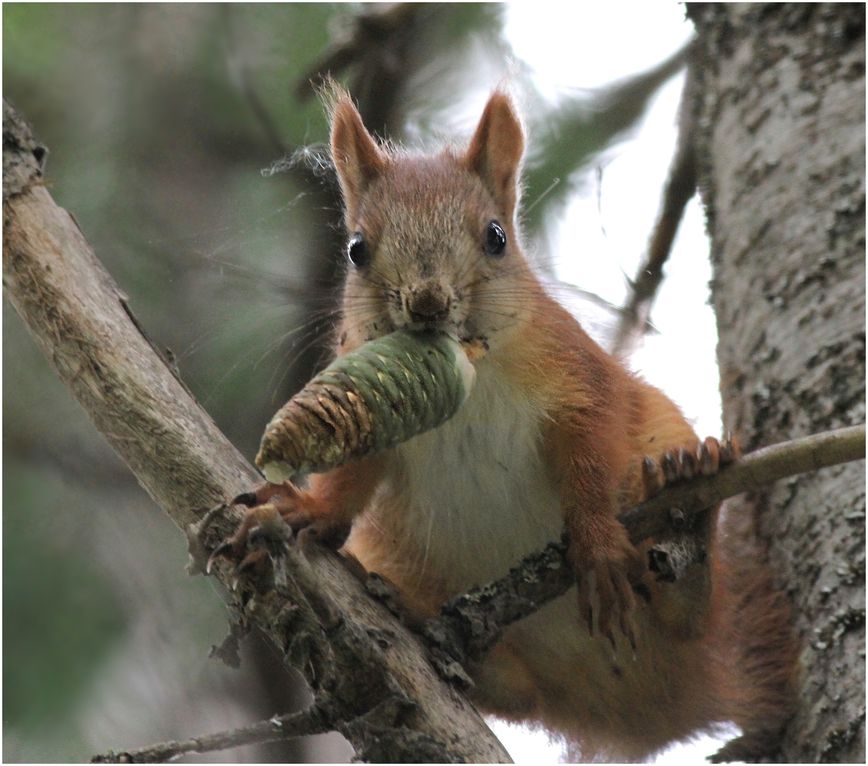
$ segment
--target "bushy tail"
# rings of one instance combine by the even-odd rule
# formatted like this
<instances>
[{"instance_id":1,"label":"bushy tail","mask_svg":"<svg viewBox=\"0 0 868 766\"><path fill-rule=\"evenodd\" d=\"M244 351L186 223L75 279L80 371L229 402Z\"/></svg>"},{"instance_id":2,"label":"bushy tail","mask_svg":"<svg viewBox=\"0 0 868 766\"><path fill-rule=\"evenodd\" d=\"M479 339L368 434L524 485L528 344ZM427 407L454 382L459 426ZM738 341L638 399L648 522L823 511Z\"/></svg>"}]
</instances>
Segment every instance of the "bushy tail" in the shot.
<instances>
[{"instance_id":1,"label":"bushy tail","mask_svg":"<svg viewBox=\"0 0 868 766\"><path fill-rule=\"evenodd\" d=\"M758 504L750 499L732 501L723 509L718 526L714 577L716 608L710 635L714 642L713 651L729 717L742 728L743 735L729 743L713 758L715 762L739 760L756 762L772 758L778 753L782 731L793 711L798 661L798 644L793 627L792 608L781 586L775 582L774 574L768 563L767 549L757 534Z\"/></svg>"}]
</instances>

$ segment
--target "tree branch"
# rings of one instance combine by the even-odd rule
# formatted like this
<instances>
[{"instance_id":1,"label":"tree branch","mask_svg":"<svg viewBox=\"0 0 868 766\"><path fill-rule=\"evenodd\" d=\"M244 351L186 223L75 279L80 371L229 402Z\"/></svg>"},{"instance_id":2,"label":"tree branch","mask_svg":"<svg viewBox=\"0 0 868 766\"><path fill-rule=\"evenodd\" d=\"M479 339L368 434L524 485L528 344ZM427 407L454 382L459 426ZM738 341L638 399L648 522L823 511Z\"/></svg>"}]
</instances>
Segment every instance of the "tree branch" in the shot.
<instances>
[{"instance_id":1,"label":"tree branch","mask_svg":"<svg viewBox=\"0 0 868 766\"><path fill-rule=\"evenodd\" d=\"M658 495L620 516L634 544L650 538L694 528L692 523L695 517L725 499L745 491L761 489L782 478L865 458L865 428L864 424L814 435L756 450L711 476L698 477L663 489ZM463 670L454 666L454 661L463 664L479 661L500 637L507 626L531 614L550 601L564 594L575 582L575 575L566 558L567 542L561 541L525 558L505 577L456 597L444 606L440 616L426 624L424 634L434 646L436 662L443 675L462 681Z\"/></svg>"},{"instance_id":2,"label":"tree branch","mask_svg":"<svg viewBox=\"0 0 868 766\"><path fill-rule=\"evenodd\" d=\"M664 190L660 213L649 242L647 255L640 265L632 285L631 294L621 313L612 348L613 353L623 356L627 354L631 346L645 331L656 294L663 280L663 268L668 258L687 204L695 194L697 181L697 168L693 135L694 131L692 101L694 78L692 67L688 64L681 100L678 139L675 153Z\"/></svg>"},{"instance_id":3,"label":"tree branch","mask_svg":"<svg viewBox=\"0 0 868 766\"><path fill-rule=\"evenodd\" d=\"M129 751L119 752L110 751L93 757L91 763L153 763L168 762L188 753L200 753L308 735L325 733L332 730L330 718L317 705L293 714L278 716L247 726L181 741L168 741Z\"/></svg>"},{"instance_id":4,"label":"tree branch","mask_svg":"<svg viewBox=\"0 0 868 766\"><path fill-rule=\"evenodd\" d=\"M329 77L339 77L348 67L373 57L381 61L387 59L390 53L396 58L391 50L396 37L406 37L409 29L414 25L421 8L415 3L406 2L383 6L373 6L342 19L343 26L324 53L295 83L294 90L297 100L302 101L310 98L318 87L322 86Z\"/></svg>"},{"instance_id":5,"label":"tree branch","mask_svg":"<svg viewBox=\"0 0 868 766\"><path fill-rule=\"evenodd\" d=\"M780 479L838 464L865 458L865 425L861 424L801 438L759 449L747 455L713 475L697 477L690 481L668 487L636 508L622 514L619 518L626 527L634 543L673 530L673 517L670 509L678 509L685 519L726 499L742 492L761 489ZM676 516L676 526L682 517Z\"/></svg>"},{"instance_id":6,"label":"tree branch","mask_svg":"<svg viewBox=\"0 0 868 766\"><path fill-rule=\"evenodd\" d=\"M55 204L40 182L44 152L14 112L4 102L4 283L6 294L57 371L149 493L182 529L202 521L203 509L258 484L259 476L228 442L133 321L123 295L97 261L73 219ZM433 674L419 640L369 597L336 556L319 548L303 552L290 545L282 562L287 577L263 592L253 592L242 583L238 594L230 595L237 583L226 569L216 573L227 589L226 602L267 635L287 664L302 670L314 693L315 704L328 705L331 725L350 739L360 757L400 762L420 757L442 762L506 761L509 757L466 700ZM745 489L756 489L783 477L864 457L865 426L857 426L759 450L714 475L674 486L621 517L635 542L673 528L672 506L689 516ZM427 633L437 646L449 647L449 631L465 649L455 655L478 660L506 627L567 590L575 580L563 559L564 545L555 544L523 562L504 579L454 599ZM203 535L212 546L233 531L237 517L212 514Z\"/></svg>"},{"instance_id":7,"label":"tree branch","mask_svg":"<svg viewBox=\"0 0 868 766\"><path fill-rule=\"evenodd\" d=\"M540 552L527 556L504 577L496 581L471 590L452 599L442 607L440 615L424 625L424 634L436 649L433 653L436 664L442 675L459 683L465 682L463 666L481 661L498 640L507 626L539 610L544 604L565 593L576 583L576 574L567 559L567 539L550 544ZM455 662L463 667L455 667Z\"/></svg>"},{"instance_id":8,"label":"tree branch","mask_svg":"<svg viewBox=\"0 0 868 766\"><path fill-rule=\"evenodd\" d=\"M4 219L3 278L6 295L57 372L150 495L182 530L199 519L203 511L258 484L262 479L227 440L132 320L125 297L98 261L72 217L56 205L42 183L40 164L46 151L34 141L24 121L4 102ZM317 700L328 694L337 728L349 738L361 759L372 753L381 760L404 761L413 759L423 745L430 760L456 762L505 762L510 758L472 706L432 671L423 644L368 595L335 554L316 550L306 557L295 551L286 558L287 584L262 594L235 582L227 567L215 573L226 588L224 599L265 633L287 665L302 671ZM210 548L233 531L240 517L233 513L214 519L205 541ZM390 712L396 703L404 712L397 721Z\"/></svg>"}]
</instances>

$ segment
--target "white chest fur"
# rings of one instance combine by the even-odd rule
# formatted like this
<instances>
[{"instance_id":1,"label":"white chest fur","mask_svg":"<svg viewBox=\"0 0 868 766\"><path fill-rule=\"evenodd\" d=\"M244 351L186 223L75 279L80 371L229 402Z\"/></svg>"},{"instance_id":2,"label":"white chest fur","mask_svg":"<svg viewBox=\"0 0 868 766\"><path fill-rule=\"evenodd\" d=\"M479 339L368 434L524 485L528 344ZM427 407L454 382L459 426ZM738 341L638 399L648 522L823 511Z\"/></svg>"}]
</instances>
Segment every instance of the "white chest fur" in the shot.
<instances>
[{"instance_id":1,"label":"white chest fur","mask_svg":"<svg viewBox=\"0 0 868 766\"><path fill-rule=\"evenodd\" d=\"M449 422L398 447L390 490L401 497L411 535L412 555L422 558L414 568L421 574L426 570L446 574L451 585L460 590L502 576L524 556L559 538L564 527L557 495L549 469L542 460L540 434L544 413L485 359L477 366L477 379L472 393L461 409Z\"/></svg>"}]
</instances>

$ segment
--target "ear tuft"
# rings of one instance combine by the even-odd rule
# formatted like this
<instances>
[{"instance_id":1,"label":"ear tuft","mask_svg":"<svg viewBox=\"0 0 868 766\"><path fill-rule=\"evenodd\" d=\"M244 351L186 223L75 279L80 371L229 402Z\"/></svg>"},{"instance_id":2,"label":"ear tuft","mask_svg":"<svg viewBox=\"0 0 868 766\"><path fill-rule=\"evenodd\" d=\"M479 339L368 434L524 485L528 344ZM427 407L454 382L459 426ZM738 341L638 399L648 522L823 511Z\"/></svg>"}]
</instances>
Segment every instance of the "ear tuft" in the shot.
<instances>
[{"instance_id":1,"label":"ear tuft","mask_svg":"<svg viewBox=\"0 0 868 766\"><path fill-rule=\"evenodd\" d=\"M320 94L328 113L331 127L330 142L332 155L347 211L353 211L366 188L384 169L386 162L386 156L364 125L358 111L348 93L341 87L332 81L328 81L321 90Z\"/></svg>"},{"instance_id":2,"label":"ear tuft","mask_svg":"<svg viewBox=\"0 0 868 766\"><path fill-rule=\"evenodd\" d=\"M524 133L511 98L505 92L498 90L491 95L465 155L464 162L467 168L479 175L508 220L513 218L518 198L518 185L521 162L524 150Z\"/></svg>"}]
</instances>

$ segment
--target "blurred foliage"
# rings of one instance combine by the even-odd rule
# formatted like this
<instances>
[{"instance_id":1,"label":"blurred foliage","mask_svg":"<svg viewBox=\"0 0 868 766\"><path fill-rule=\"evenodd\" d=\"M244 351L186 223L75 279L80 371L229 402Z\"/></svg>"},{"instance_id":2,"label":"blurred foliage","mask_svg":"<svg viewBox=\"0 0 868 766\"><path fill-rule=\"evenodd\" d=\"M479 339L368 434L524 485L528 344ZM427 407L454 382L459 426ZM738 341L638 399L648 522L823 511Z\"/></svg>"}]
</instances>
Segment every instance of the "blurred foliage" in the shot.
<instances>
[{"instance_id":1,"label":"blurred foliage","mask_svg":"<svg viewBox=\"0 0 868 766\"><path fill-rule=\"evenodd\" d=\"M355 93L391 136L428 142L454 132L463 102L486 92L510 70L517 87L532 92L533 82L521 62L510 62L498 4L426 4L410 9L413 21L392 26L377 17L384 8L341 4L16 4L3 6L4 93L26 116L50 151L46 177L55 200L73 213L97 254L129 296L131 308L159 346L170 348L185 380L236 445L251 457L269 415L325 355L340 259L340 213L325 183L295 172L265 177L260 172L287 151L326 140L326 125L317 99L298 97L319 64L344 48L342 72ZM11 311L4 308L4 754L9 761L83 758L97 749L184 736L285 710L263 709L261 687L232 680L224 668L189 670L221 636L222 608L205 583L184 580L182 543L53 377ZM566 179L637 117L659 80L646 79L647 88L631 91L633 110L604 93L580 97L563 109L568 133L586 125L580 148L552 141L529 165L535 191L547 188L553 176ZM347 751L259 751L255 758L343 758ZM554 115L542 107L534 110L532 127L553 124ZM552 197L539 203L533 219L541 221ZM614 103L627 117L611 118Z\"/></svg>"},{"instance_id":2,"label":"blurred foliage","mask_svg":"<svg viewBox=\"0 0 868 766\"><path fill-rule=\"evenodd\" d=\"M572 191L569 174L591 163L602 149L623 133L633 128L642 116L656 90L684 66L687 50L686 46L648 71L627 78L611 85L593 96L590 103L586 100L568 103L554 115L550 115L537 131L536 142L531 148L528 169L525 175L526 193L532 201L544 195L544 204L536 205L525 211L524 220L526 226L535 232L543 225L545 216L553 207L562 205Z\"/></svg>"},{"instance_id":3,"label":"blurred foliage","mask_svg":"<svg viewBox=\"0 0 868 766\"><path fill-rule=\"evenodd\" d=\"M122 636L124 626L121 609L105 572L99 569L83 547L66 545L59 529L70 522L69 517L56 524L56 516L70 512L70 497L57 479L7 456L3 489L4 513L3 528L4 724L20 730L23 737L51 735L53 755L63 758L62 745L67 747L78 700L87 688L105 656ZM27 514L14 512L15 506L27 507Z\"/></svg>"}]
</instances>

